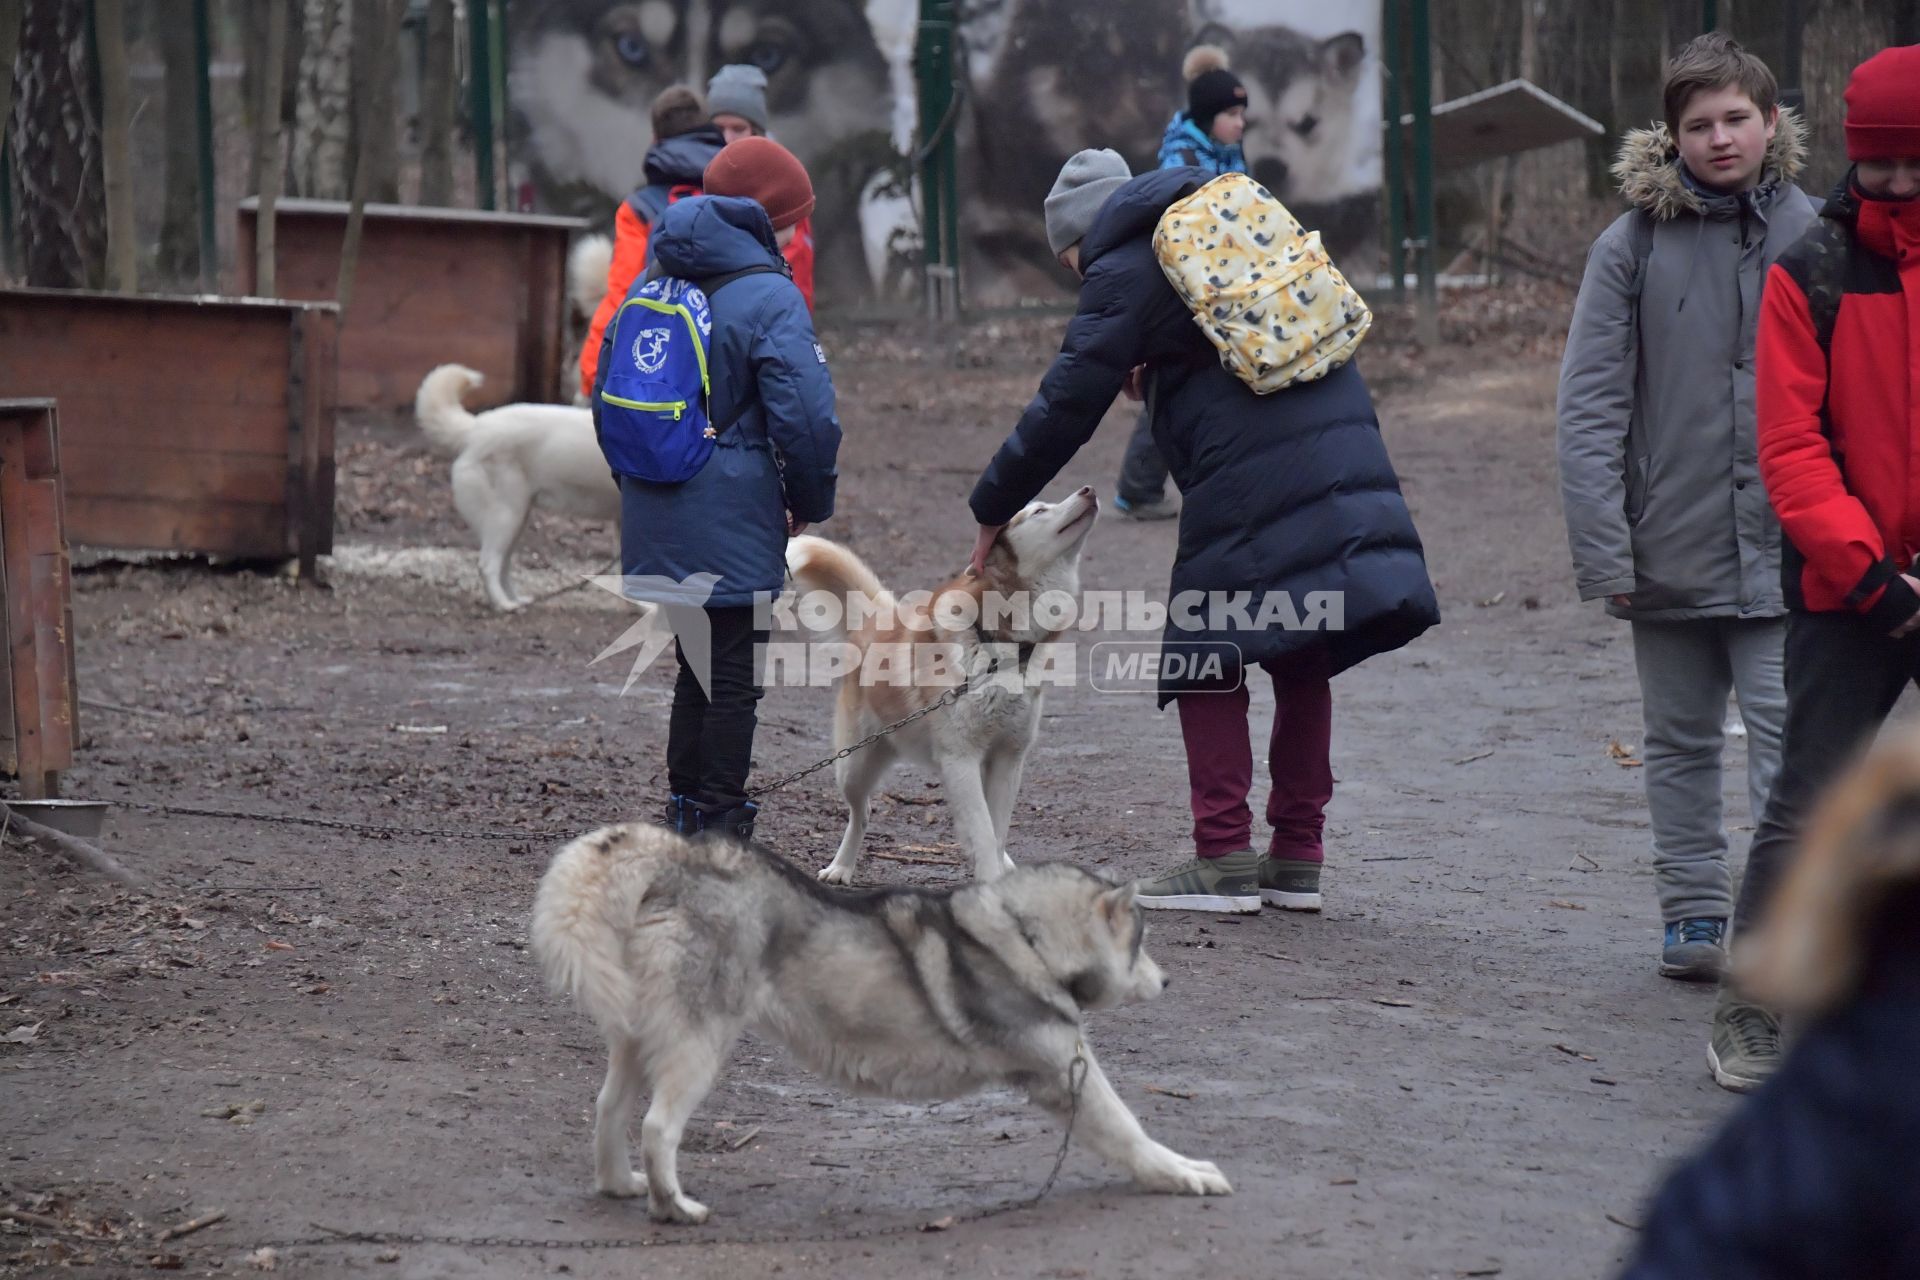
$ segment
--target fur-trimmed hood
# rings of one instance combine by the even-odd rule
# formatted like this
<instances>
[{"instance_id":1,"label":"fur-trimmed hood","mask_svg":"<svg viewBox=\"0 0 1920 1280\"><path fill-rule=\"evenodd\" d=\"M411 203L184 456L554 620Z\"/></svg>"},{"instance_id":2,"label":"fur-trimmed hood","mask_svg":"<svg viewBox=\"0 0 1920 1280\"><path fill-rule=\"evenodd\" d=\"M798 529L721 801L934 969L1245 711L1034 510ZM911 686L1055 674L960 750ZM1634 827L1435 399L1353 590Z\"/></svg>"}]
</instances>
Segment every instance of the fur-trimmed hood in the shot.
<instances>
[{"instance_id":1,"label":"fur-trimmed hood","mask_svg":"<svg viewBox=\"0 0 1920 1280\"><path fill-rule=\"evenodd\" d=\"M1702 197L1685 183L1678 160L1678 152L1663 121L1649 128L1629 130L1625 136L1611 170L1624 198L1659 221L1670 221L1684 214L1702 215L1707 211ZM1781 108L1775 133L1767 148L1763 170L1763 183L1793 183L1805 169L1807 150L1805 122L1793 108Z\"/></svg>"}]
</instances>

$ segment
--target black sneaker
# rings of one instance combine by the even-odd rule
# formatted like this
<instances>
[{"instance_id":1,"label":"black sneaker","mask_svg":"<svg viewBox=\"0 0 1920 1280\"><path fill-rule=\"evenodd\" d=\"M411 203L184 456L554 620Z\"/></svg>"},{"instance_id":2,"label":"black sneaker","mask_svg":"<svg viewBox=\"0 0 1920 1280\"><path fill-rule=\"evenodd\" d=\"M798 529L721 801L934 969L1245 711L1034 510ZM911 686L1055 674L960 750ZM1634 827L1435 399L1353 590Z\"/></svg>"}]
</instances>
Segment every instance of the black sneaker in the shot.
<instances>
[{"instance_id":1,"label":"black sneaker","mask_svg":"<svg viewBox=\"0 0 1920 1280\"><path fill-rule=\"evenodd\" d=\"M703 838L724 838L737 840L743 843L751 841L757 816L757 805L749 801L729 809L719 810L709 806L689 804L688 811L696 825L696 834Z\"/></svg>"}]
</instances>

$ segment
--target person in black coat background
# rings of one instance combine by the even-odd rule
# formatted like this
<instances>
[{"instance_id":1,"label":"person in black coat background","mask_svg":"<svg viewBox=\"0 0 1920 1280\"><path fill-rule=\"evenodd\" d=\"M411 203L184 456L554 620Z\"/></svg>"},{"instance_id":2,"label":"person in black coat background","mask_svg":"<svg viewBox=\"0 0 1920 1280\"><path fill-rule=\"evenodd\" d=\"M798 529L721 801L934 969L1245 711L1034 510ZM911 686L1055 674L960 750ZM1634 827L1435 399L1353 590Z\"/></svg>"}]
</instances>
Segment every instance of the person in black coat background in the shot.
<instances>
[{"instance_id":1,"label":"person in black coat background","mask_svg":"<svg viewBox=\"0 0 1920 1280\"><path fill-rule=\"evenodd\" d=\"M1256 912L1262 903L1319 910L1324 810L1332 795L1330 677L1372 655L1399 648L1439 621L1421 545L1392 469L1365 384L1351 361L1319 380L1259 396L1227 370L1156 261L1151 237L1163 212L1214 176L1201 169L1164 169L1135 178L1113 151L1084 151L1069 159L1045 204L1050 246L1082 280L1077 312L1038 393L976 484L969 503L980 527L973 562L978 573L997 530L1044 488L1088 439L1123 386L1147 399L1156 443L1184 497L1172 586L1174 604L1192 592L1196 610L1171 609L1163 641L1160 705L1177 702L1188 759L1196 858L1141 888L1142 906ZM1273 677L1278 705L1269 746L1271 839L1263 856L1253 851L1246 667L1254 664ZM1227 653L1229 669L1203 680L1169 677L1175 655L1196 659ZM1231 594L1239 593L1248 613L1236 616Z\"/></svg>"},{"instance_id":2,"label":"person in black coat background","mask_svg":"<svg viewBox=\"0 0 1920 1280\"><path fill-rule=\"evenodd\" d=\"M1826 796L1808 828L1807 839L1752 943L1735 952L1741 988L1807 1025L1774 1073L1703 1147L1666 1177L1622 1280L1883 1280L1920 1276L1920 1093L1914 1089L1913 1063L1920 1058L1920 737L1911 732L1885 741Z\"/></svg>"}]
</instances>

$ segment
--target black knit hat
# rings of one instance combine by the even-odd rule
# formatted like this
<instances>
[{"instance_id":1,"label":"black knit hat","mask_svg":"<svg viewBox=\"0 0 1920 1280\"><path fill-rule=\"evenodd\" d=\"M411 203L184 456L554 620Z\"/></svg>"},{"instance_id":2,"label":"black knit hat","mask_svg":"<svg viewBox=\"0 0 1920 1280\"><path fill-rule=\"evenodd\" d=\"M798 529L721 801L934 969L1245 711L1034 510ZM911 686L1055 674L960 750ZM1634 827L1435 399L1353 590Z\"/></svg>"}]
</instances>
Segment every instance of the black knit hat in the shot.
<instances>
[{"instance_id":1,"label":"black knit hat","mask_svg":"<svg viewBox=\"0 0 1920 1280\"><path fill-rule=\"evenodd\" d=\"M1209 131L1216 115L1236 107L1244 107L1249 99L1243 84L1227 67L1227 58L1224 52L1216 47L1203 45L1190 50L1182 68L1188 83L1188 114L1197 127L1204 132Z\"/></svg>"}]
</instances>

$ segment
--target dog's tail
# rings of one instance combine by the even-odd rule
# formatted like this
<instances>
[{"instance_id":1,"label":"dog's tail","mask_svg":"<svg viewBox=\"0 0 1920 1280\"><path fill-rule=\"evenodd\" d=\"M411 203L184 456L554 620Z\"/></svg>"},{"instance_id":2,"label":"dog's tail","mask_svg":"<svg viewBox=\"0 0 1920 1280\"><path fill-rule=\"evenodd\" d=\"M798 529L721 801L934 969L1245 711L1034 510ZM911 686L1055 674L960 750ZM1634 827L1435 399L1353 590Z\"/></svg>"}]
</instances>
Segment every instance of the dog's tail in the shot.
<instances>
[{"instance_id":1,"label":"dog's tail","mask_svg":"<svg viewBox=\"0 0 1920 1280\"><path fill-rule=\"evenodd\" d=\"M892 597L864 561L850 549L818 537L804 535L788 541L786 559L797 594L803 597L819 591L839 601L838 622L822 623L813 621L819 614L804 606L797 612L808 629L831 639L861 641L861 618L871 619L877 611L891 608Z\"/></svg>"},{"instance_id":2,"label":"dog's tail","mask_svg":"<svg viewBox=\"0 0 1920 1280\"><path fill-rule=\"evenodd\" d=\"M630 939L642 900L659 867L658 852L650 847L649 837L671 838L664 830L628 826L606 828L575 839L559 851L542 880L536 896L529 933L529 947L553 990L566 993L602 1030L632 1030L639 988L627 964Z\"/></svg>"},{"instance_id":3,"label":"dog's tail","mask_svg":"<svg viewBox=\"0 0 1920 1280\"><path fill-rule=\"evenodd\" d=\"M579 239L570 252L567 267L568 294L573 307L583 321L590 319L598 308L606 291L613 253L612 241L605 234L590 234Z\"/></svg>"},{"instance_id":4,"label":"dog's tail","mask_svg":"<svg viewBox=\"0 0 1920 1280\"><path fill-rule=\"evenodd\" d=\"M421 383L416 395L415 409L418 424L431 443L445 454L457 454L465 445L475 419L473 414L465 408L462 398L466 392L480 386L484 378L476 371L458 364L446 364L433 369Z\"/></svg>"}]
</instances>

